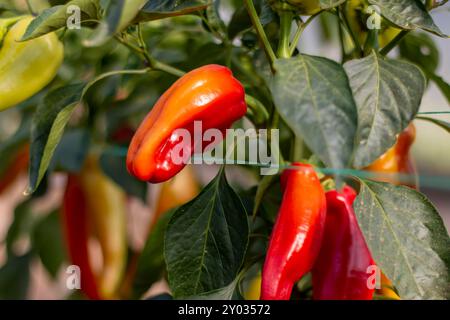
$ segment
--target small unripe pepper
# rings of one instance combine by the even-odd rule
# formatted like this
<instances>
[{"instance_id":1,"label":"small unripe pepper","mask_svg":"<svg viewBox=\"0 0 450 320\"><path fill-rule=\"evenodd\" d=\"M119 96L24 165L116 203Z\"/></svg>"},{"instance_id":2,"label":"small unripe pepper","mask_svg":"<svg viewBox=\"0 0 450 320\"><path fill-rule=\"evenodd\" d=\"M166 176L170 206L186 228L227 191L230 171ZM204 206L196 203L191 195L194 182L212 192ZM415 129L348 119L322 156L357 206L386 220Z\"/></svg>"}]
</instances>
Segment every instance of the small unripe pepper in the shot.
<instances>
[{"instance_id":1,"label":"small unripe pepper","mask_svg":"<svg viewBox=\"0 0 450 320\"><path fill-rule=\"evenodd\" d=\"M257 274L253 279L252 278L249 285L247 289L244 294L244 296L245 300L258 300L260 299L261 291L261 274Z\"/></svg>"},{"instance_id":2,"label":"small unripe pepper","mask_svg":"<svg viewBox=\"0 0 450 320\"><path fill-rule=\"evenodd\" d=\"M79 266L81 270L81 288L90 299L111 299L116 298L125 270L127 259L126 226L126 195L116 184L103 174L98 166L98 159L90 156L79 175L70 174L63 203L63 220L65 228L69 254L72 263ZM93 264L89 257L88 242L91 237L95 237L98 241L102 254L102 266L100 274L96 274L93 269Z\"/></svg>"},{"instance_id":3,"label":"small unripe pepper","mask_svg":"<svg viewBox=\"0 0 450 320\"><path fill-rule=\"evenodd\" d=\"M63 60L63 46L54 33L49 33L38 38L22 42L19 41L30 23L33 19L30 15L21 19L13 25L5 35L0 47L0 111L13 106L27 99L35 94L45 87L55 76Z\"/></svg>"},{"instance_id":4,"label":"small unripe pepper","mask_svg":"<svg viewBox=\"0 0 450 320\"><path fill-rule=\"evenodd\" d=\"M401 184L401 179L397 174L412 175L416 174L415 166L410 156L410 149L416 137L416 132L414 124L411 123L399 136L395 145L392 147L384 154L372 164L366 168L366 170L382 174L376 179L395 184ZM406 184L416 189L417 185L417 181L413 181L412 183ZM385 177L381 176L386 173Z\"/></svg>"},{"instance_id":5,"label":"small unripe pepper","mask_svg":"<svg viewBox=\"0 0 450 320\"><path fill-rule=\"evenodd\" d=\"M356 193L350 186L345 186L342 192L334 190L326 192L327 206L327 214L321 248L312 272L313 290L313 298L317 300L371 300L373 295L374 289L369 286L368 281L370 276L369 267L375 265L363 235L360 229L352 206L353 202L356 197Z\"/></svg>"},{"instance_id":6,"label":"small unripe pepper","mask_svg":"<svg viewBox=\"0 0 450 320\"><path fill-rule=\"evenodd\" d=\"M319 179L312 166L306 164L294 163L295 169L288 169L282 173L282 185L284 192L281 206L272 232L262 273L261 300L289 300L293 286L302 276L311 270L318 254L320 249L326 214L326 203L325 194Z\"/></svg>"},{"instance_id":7,"label":"small unripe pepper","mask_svg":"<svg viewBox=\"0 0 450 320\"><path fill-rule=\"evenodd\" d=\"M212 128L219 129L222 133L222 138L225 131L237 120L246 114L247 107L245 103L245 96L244 89L240 82L233 77L231 72L228 68L217 65L207 65L187 73L175 82L159 99L139 127L130 144L127 157L127 165L128 171L139 179L155 183L166 181L178 173L186 165L184 161L174 161L174 157L178 157L173 148L183 143L186 148L188 154L182 154L183 158L189 158L193 153L196 145L202 149L207 146L201 141L195 141L194 130L194 121L201 121L202 131ZM191 137L190 141L185 141L177 130L181 128L188 130Z\"/></svg>"}]
</instances>

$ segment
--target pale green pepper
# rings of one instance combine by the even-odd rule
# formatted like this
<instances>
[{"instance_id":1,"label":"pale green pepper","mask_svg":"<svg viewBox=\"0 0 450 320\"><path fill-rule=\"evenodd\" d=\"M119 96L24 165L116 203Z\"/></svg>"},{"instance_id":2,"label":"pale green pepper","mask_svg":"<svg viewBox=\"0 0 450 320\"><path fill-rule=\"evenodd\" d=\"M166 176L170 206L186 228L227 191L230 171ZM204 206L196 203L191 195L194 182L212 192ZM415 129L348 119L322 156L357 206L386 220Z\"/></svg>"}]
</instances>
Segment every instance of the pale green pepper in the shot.
<instances>
[{"instance_id":1,"label":"pale green pepper","mask_svg":"<svg viewBox=\"0 0 450 320\"><path fill-rule=\"evenodd\" d=\"M55 76L63 60L63 45L54 33L50 33L35 39L22 42L19 41L34 17L26 16L16 22L14 18L4 19L0 19L0 107L0 111L13 106L27 99L35 94L45 87Z\"/></svg>"}]
</instances>

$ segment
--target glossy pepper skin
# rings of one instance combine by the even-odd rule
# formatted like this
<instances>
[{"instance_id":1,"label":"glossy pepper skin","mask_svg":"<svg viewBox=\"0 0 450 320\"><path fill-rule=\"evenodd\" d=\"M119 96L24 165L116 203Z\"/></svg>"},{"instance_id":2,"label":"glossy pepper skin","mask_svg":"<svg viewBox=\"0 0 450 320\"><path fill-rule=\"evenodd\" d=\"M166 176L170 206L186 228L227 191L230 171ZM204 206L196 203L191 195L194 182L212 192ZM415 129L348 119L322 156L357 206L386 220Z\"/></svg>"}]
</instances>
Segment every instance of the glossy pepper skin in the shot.
<instances>
[{"instance_id":1,"label":"glossy pepper skin","mask_svg":"<svg viewBox=\"0 0 450 320\"><path fill-rule=\"evenodd\" d=\"M66 229L69 253L73 263L80 266L82 275L86 275L88 283L84 283L86 289L81 289L92 299L115 299L126 267L127 255L126 232L126 196L119 187L101 172L96 157L89 157L81 172L76 176L69 176L69 180L64 201L64 218ZM102 267L100 274L95 274L92 268L92 263L89 258L88 239L94 236L99 243L102 254Z\"/></svg>"},{"instance_id":2,"label":"glossy pepper skin","mask_svg":"<svg viewBox=\"0 0 450 320\"><path fill-rule=\"evenodd\" d=\"M166 181L178 173L186 165L183 163L174 163L175 152L174 148L184 140L176 129L184 128L190 131L191 143L184 141L188 155L183 154L183 158L191 156L194 151L194 144L197 143L202 149L207 146L200 141L194 141L194 121L201 121L203 130L214 128L218 129L223 133L237 120L246 114L245 94L242 84L233 77L231 72L228 68L217 65L207 65L189 72L177 80L159 99L139 127L130 144L127 157L127 167L129 172L141 180L157 183Z\"/></svg>"},{"instance_id":3,"label":"glossy pepper skin","mask_svg":"<svg viewBox=\"0 0 450 320\"><path fill-rule=\"evenodd\" d=\"M345 186L342 192L334 190L326 192L327 208L327 213L323 238L320 251L312 272L313 290L313 298L317 300L371 300L373 296L374 290L368 287L368 279L371 273L367 273L369 267L375 264L358 224L352 205L357 193L350 186Z\"/></svg>"},{"instance_id":4,"label":"glossy pepper skin","mask_svg":"<svg viewBox=\"0 0 450 320\"><path fill-rule=\"evenodd\" d=\"M293 286L303 275L310 271L319 252L324 228L326 213L326 203L325 194L319 179L312 166L306 164L294 163L295 169L288 169L282 175L282 185L284 192L281 206L272 232L262 273L261 300L289 300Z\"/></svg>"},{"instance_id":5,"label":"glossy pepper skin","mask_svg":"<svg viewBox=\"0 0 450 320\"><path fill-rule=\"evenodd\" d=\"M0 194L8 188L16 179L19 175L27 170L29 161L29 146L30 145L26 144L18 150L17 154L14 155L12 160L8 167L0 175Z\"/></svg>"},{"instance_id":6,"label":"glossy pepper skin","mask_svg":"<svg viewBox=\"0 0 450 320\"><path fill-rule=\"evenodd\" d=\"M49 83L55 76L63 60L63 46L54 33L50 33L35 39L22 42L18 42L33 19L31 16L27 16L14 23L7 32L3 39L0 49L0 111L13 106L27 99L37 93Z\"/></svg>"},{"instance_id":7,"label":"glossy pepper skin","mask_svg":"<svg viewBox=\"0 0 450 320\"><path fill-rule=\"evenodd\" d=\"M386 174L386 176L381 176L377 179L379 180L396 184L401 184L401 180L396 173L408 175L415 175L416 173L415 167L410 155L410 149L416 137L416 132L414 124L411 123L399 136L395 145L372 164L366 168L366 170L382 174ZM415 188L417 187L417 181L412 181L408 186Z\"/></svg>"}]
</instances>

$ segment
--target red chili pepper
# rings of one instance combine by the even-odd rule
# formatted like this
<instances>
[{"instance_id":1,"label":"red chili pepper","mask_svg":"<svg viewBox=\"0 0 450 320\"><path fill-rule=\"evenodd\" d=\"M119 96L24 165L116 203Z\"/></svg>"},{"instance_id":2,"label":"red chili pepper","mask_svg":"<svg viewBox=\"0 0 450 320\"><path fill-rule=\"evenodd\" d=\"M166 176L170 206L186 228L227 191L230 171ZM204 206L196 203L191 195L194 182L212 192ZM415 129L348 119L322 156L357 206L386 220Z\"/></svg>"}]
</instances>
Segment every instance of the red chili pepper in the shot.
<instances>
[{"instance_id":1,"label":"red chili pepper","mask_svg":"<svg viewBox=\"0 0 450 320\"><path fill-rule=\"evenodd\" d=\"M183 142L186 152L182 154L182 158L188 158L194 153L194 145L199 145L202 150L209 144L194 140L194 121L201 121L202 130L213 128L219 129L222 133L221 140L225 131L232 123L246 114L245 93L242 84L233 77L231 72L228 68L217 65L206 65L188 73L176 81L159 99L139 127L130 144L127 157L127 167L130 173L137 177L138 179L155 183L166 181L175 175L184 167L185 163L174 162L175 148ZM192 141L187 141L175 130L181 128L188 129Z\"/></svg>"},{"instance_id":2,"label":"red chili pepper","mask_svg":"<svg viewBox=\"0 0 450 320\"><path fill-rule=\"evenodd\" d=\"M357 222L352 205L357 193L351 187L346 186L341 193L334 190L326 193L327 207L327 214L324 234L320 251L312 272L313 290L313 298L317 300L371 300L375 289L368 286L368 279L371 274L368 271L369 266L375 265L362 233Z\"/></svg>"},{"instance_id":3,"label":"red chili pepper","mask_svg":"<svg viewBox=\"0 0 450 320\"><path fill-rule=\"evenodd\" d=\"M324 191L312 166L306 164L294 163L295 169L287 169L282 176L282 181L285 189L282 202L271 237L262 274L261 300L289 300L293 286L303 275L310 271L319 252L324 227L326 212L326 203Z\"/></svg>"},{"instance_id":4,"label":"red chili pepper","mask_svg":"<svg viewBox=\"0 0 450 320\"><path fill-rule=\"evenodd\" d=\"M78 176L69 174L63 204L63 221L67 246L71 263L80 267L81 285L81 290L85 293L88 298L96 300L100 299L96 277L93 271L90 263L88 245L89 235L89 231L92 226L88 225L90 218L88 220L86 206L87 206L82 184Z\"/></svg>"}]
</instances>

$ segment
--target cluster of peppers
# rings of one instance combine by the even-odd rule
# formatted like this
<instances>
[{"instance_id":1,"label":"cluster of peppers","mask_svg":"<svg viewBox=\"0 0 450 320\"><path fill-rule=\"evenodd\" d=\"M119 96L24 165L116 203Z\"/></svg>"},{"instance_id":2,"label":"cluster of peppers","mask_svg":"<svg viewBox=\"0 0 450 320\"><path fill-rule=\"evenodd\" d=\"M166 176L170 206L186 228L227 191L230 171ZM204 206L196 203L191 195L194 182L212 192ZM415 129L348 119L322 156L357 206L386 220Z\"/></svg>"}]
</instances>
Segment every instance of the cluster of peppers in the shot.
<instances>
[{"instance_id":1,"label":"cluster of peppers","mask_svg":"<svg viewBox=\"0 0 450 320\"><path fill-rule=\"evenodd\" d=\"M284 191L282 203L279 212L270 240L262 273L261 300L286 300L290 299L293 287L306 273L312 272L313 294L313 299L354 299L363 300L372 299L374 287L368 285L368 268L375 264L358 225L352 206L356 193L351 187L345 186L341 192L334 190L325 192L312 166L295 162L292 169L285 170L281 178L281 183Z\"/></svg>"},{"instance_id":2,"label":"cluster of peppers","mask_svg":"<svg viewBox=\"0 0 450 320\"><path fill-rule=\"evenodd\" d=\"M313 292L313 299L372 299L375 287L368 284L369 268L375 264L356 219L353 209L356 192L349 186L345 186L341 192L334 190L325 192L317 175L311 165L294 162L293 168L285 170L281 177L281 184L284 192L281 207L271 237L261 277L256 283L261 283L261 299L289 299L295 283L308 272L312 272ZM177 145L185 143L176 132L176 128L186 128L192 134L194 121L202 120L204 129L219 128L223 132L246 113L245 95L241 84L235 79L227 68L215 65L208 65L190 72L173 84L160 98L138 129L131 142L127 158L127 169L139 179L155 183L167 181L163 184L162 199L180 193L176 191L176 178L191 174L186 170L177 175L184 167L186 163L174 163L173 156ZM399 138L397 144L371 166L367 170L386 172L407 172L412 169L408 155L408 150L414 138L414 131L412 125ZM184 151L187 158L191 156L195 149L195 143L203 147L202 141L191 141L180 149ZM158 206L153 225L160 215L173 206ZM381 293L388 297L398 297L392 290L382 289ZM383 276L384 284L392 286L387 278ZM194 195L186 193L186 201ZM184 107L178 108L181 103Z\"/></svg>"},{"instance_id":3,"label":"cluster of peppers","mask_svg":"<svg viewBox=\"0 0 450 320\"><path fill-rule=\"evenodd\" d=\"M353 209L353 203L357 194L350 186L345 186L341 192L332 190L325 193L316 174L311 166L295 162L294 169L286 169L281 178L281 183L284 190L282 204L272 233L262 274L261 299L286 300L290 298L294 284L310 271L312 275L313 298L318 300L327 299L338 300L342 299L361 300L371 300L376 287L369 284L369 269L375 264L355 216ZM379 175L378 180L398 184L402 183L399 174L415 176L415 169L409 154L410 148L415 138L415 127L412 123L399 136L395 145L366 169ZM387 299L400 299L388 278L381 273L381 288L376 292ZM414 182L408 186L417 187Z\"/></svg>"},{"instance_id":4,"label":"cluster of peppers","mask_svg":"<svg viewBox=\"0 0 450 320\"><path fill-rule=\"evenodd\" d=\"M281 207L270 240L261 278L261 299L289 299L294 285L308 272L312 273L313 299L372 299L374 289L367 284L369 267L375 264L357 222L352 206L357 193L348 185L341 191L334 190L325 192L312 166L295 162L292 168L285 170L281 177L281 184L284 192ZM247 113L243 86L232 76L230 69L216 65L208 65L192 71L180 78L162 95L133 136L127 156L127 167L130 173L142 180L154 183L164 182L162 194L152 226L159 216L175 205L189 200L198 193L198 185L186 186L186 181L194 181L190 167L177 175L187 164L173 162L175 150L185 152L180 156L189 158L198 145L203 152L205 142L192 140L187 144L175 129L184 127L193 135L194 121L202 121L203 129L219 128L223 138L227 128ZM69 174L64 200L62 214L70 260L81 268L81 289L91 299L116 298L126 265L126 195L100 171L96 158L90 156L80 174ZM413 167L407 153L414 139L414 128L411 124L400 136L396 145L367 169L372 171L394 173L410 173ZM100 245L103 259L101 268L95 268L89 250L89 241L95 237ZM10 30L16 35L22 33L30 19L26 18L15 25L20 31ZM1 109L18 102L12 98L2 104ZM45 41L54 44L62 55L62 49L52 38ZM394 298L395 294L384 291L386 295ZM391 285L387 278L383 277L385 284ZM389 182L400 183L395 177ZM182 148L174 148L182 143ZM13 41L7 37L4 41Z\"/></svg>"}]
</instances>

